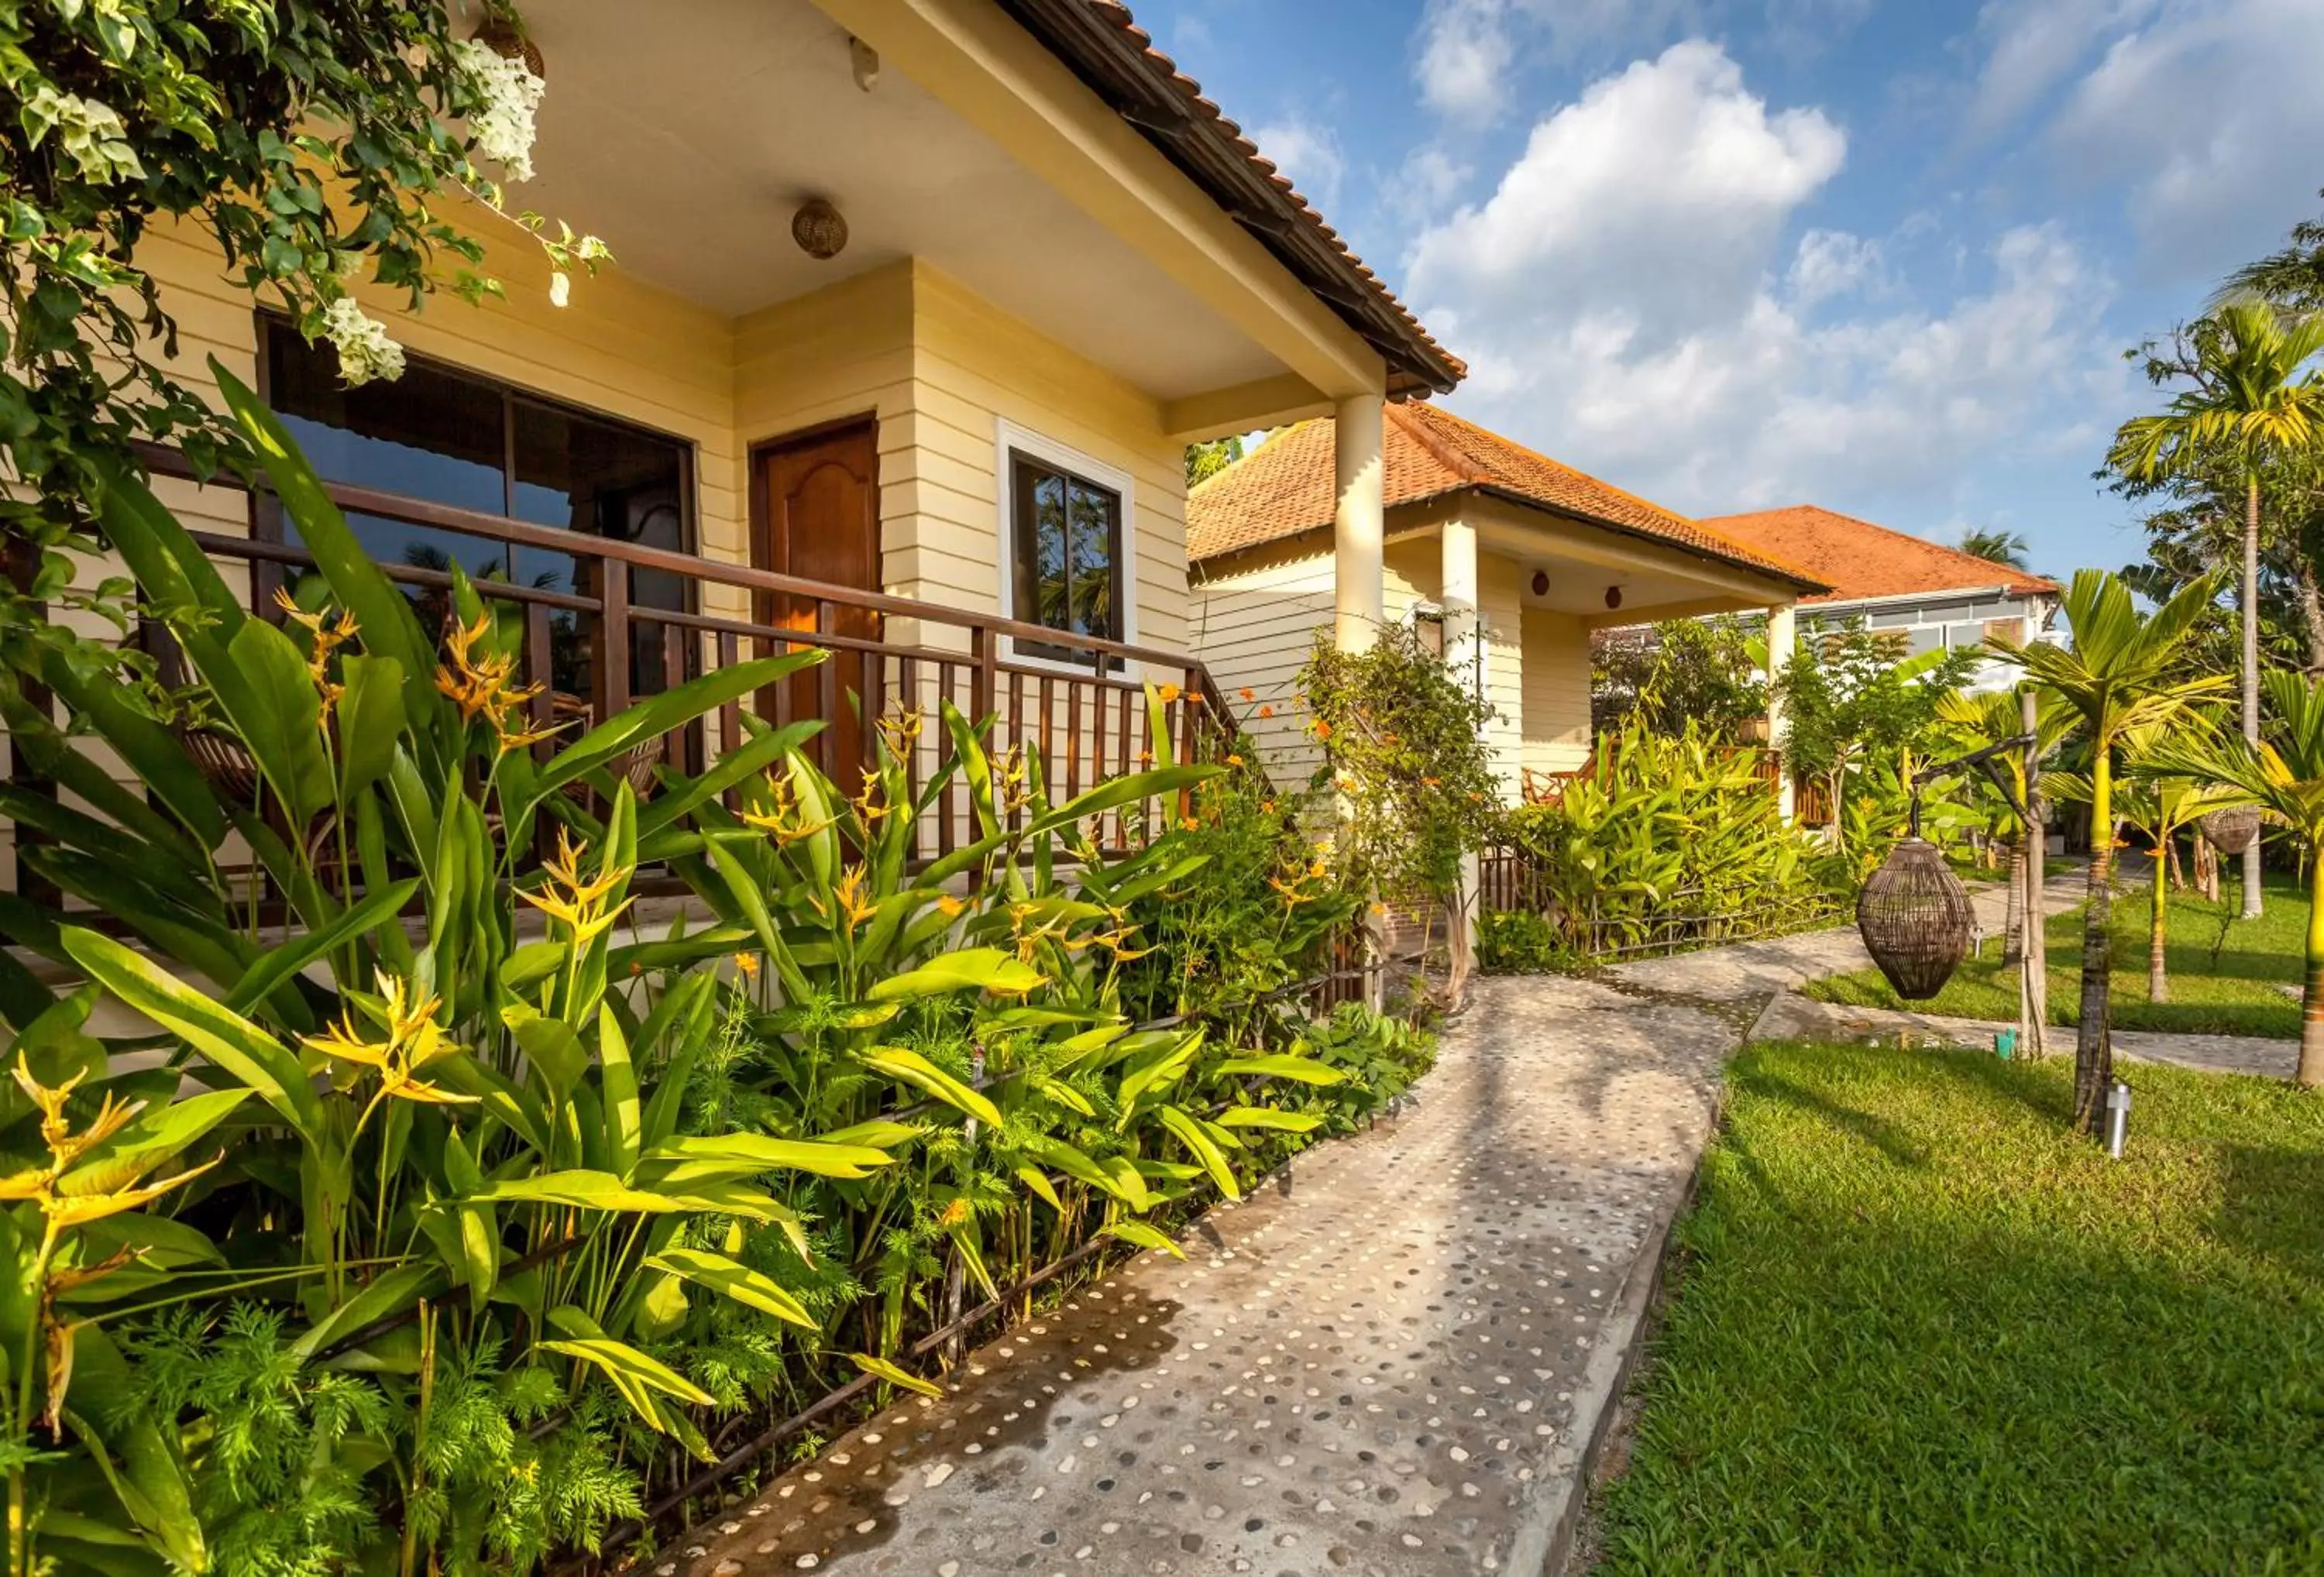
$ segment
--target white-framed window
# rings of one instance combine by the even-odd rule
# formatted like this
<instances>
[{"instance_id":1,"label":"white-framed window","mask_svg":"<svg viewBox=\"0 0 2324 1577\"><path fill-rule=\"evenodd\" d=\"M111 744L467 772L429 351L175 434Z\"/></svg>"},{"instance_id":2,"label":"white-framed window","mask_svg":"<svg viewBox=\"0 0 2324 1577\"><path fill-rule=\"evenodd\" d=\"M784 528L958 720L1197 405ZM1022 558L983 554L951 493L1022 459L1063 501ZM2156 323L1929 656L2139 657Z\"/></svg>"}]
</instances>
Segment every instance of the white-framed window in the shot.
<instances>
[{"instance_id":1,"label":"white-framed window","mask_svg":"<svg viewBox=\"0 0 2324 1577\"><path fill-rule=\"evenodd\" d=\"M1128 473L1003 419L997 422L998 540L1001 615L1016 622L1045 625L1065 633L1130 644L1137 641L1134 485ZM1053 644L1019 638L1011 642L1014 659L1086 671L1094 665L1084 650L1065 641Z\"/></svg>"}]
</instances>

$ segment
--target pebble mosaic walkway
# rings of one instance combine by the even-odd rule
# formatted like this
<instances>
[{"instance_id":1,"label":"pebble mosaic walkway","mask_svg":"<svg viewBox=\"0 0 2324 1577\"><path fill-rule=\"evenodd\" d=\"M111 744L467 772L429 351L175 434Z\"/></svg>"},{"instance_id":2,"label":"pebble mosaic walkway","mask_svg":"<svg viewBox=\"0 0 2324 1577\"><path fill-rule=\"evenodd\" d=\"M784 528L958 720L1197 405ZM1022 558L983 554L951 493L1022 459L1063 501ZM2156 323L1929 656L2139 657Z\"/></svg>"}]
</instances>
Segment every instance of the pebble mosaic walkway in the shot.
<instances>
[{"instance_id":1,"label":"pebble mosaic walkway","mask_svg":"<svg viewBox=\"0 0 2324 1577\"><path fill-rule=\"evenodd\" d=\"M906 1399L690 1535L646 1568L658 1577L765 1577L800 1571L940 1577L1085 1572L1426 1577L1476 1572L1536 1577L1568 1512L1587 1437L1616 1390L1654 1257L1710 1128L1716 1067L1741 1034L1732 1018L1579 979L1486 980L1406 1111L1365 1134L1314 1148L1240 1204L1217 1208L1183 1239L1184 1264L1155 1252L969 1357L945 1400Z\"/></svg>"}]
</instances>

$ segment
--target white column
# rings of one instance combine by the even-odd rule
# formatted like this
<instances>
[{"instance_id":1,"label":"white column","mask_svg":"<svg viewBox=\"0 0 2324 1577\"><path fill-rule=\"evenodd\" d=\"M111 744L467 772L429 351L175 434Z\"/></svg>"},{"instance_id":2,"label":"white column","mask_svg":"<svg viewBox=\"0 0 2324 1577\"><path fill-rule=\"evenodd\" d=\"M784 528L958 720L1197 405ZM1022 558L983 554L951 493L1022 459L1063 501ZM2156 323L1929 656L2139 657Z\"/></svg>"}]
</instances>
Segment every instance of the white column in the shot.
<instances>
[{"instance_id":1,"label":"white column","mask_svg":"<svg viewBox=\"0 0 2324 1577\"><path fill-rule=\"evenodd\" d=\"M1795 615L1794 604L1786 604L1770 607L1766 620L1766 670L1770 689L1767 713L1769 748L1776 754L1779 812L1784 823L1792 822L1795 812L1795 784L1784 753L1787 732L1782 706L1775 686L1792 659L1795 643Z\"/></svg>"},{"instance_id":2,"label":"white column","mask_svg":"<svg viewBox=\"0 0 2324 1577\"><path fill-rule=\"evenodd\" d=\"M1475 527L1464 521L1449 521L1442 527L1440 592L1439 602L1443 612L1444 654L1448 667L1462 684L1473 692L1481 692L1483 683L1480 659L1482 643L1479 612L1480 581Z\"/></svg>"},{"instance_id":3,"label":"white column","mask_svg":"<svg viewBox=\"0 0 2324 1577\"><path fill-rule=\"evenodd\" d=\"M1440 604L1445 660L1456 681L1475 694L1483 693L1482 643L1479 608L1480 585L1476 530L1471 523L1448 520L1441 529ZM1465 982L1474 955L1480 882L1479 859L1474 850L1462 855L1454 911L1450 922L1456 982Z\"/></svg>"},{"instance_id":4,"label":"white column","mask_svg":"<svg viewBox=\"0 0 2324 1577\"><path fill-rule=\"evenodd\" d=\"M1369 392L1337 401L1334 439L1337 493L1334 520L1336 643L1341 651L1360 652L1370 647L1384 619L1384 396Z\"/></svg>"}]
</instances>

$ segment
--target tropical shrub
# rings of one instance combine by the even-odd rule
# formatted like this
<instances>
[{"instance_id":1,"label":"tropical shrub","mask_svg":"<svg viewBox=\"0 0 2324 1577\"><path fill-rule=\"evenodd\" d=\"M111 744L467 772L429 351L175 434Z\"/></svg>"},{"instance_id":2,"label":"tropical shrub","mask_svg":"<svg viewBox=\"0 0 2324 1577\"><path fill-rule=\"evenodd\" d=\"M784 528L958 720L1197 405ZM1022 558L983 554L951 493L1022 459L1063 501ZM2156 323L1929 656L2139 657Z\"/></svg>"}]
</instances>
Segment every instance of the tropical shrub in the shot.
<instances>
[{"instance_id":1,"label":"tropical shrub","mask_svg":"<svg viewBox=\"0 0 2324 1577\"><path fill-rule=\"evenodd\" d=\"M1601 738L1590 771L1568 782L1559 803L1523 807L1507 816L1509 848L1520 863L1524 918L1493 918L1480 940L1489 967L1526 968L1667 943L1711 941L1828 917L1832 908L1818 878L1812 842L1784 824L1760 752L1710 742L1692 727L1672 738L1637 727Z\"/></svg>"},{"instance_id":2,"label":"tropical shrub","mask_svg":"<svg viewBox=\"0 0 2324 1577\"><path fill-rule=\"evenodd\" d=\"M171 693L51 654L60 725L5 678L0 702L18 750L77 804L7 787L0 807L31 834L21 858L81 912L0 899L0 933L83 982L60 991L14 962L0 964L13 1084L0 1084L0 1248L14 1293L0 1304L10 1395L10 1572L526 1570L640 1516L745 1414L786 1412L844 1379L930 1389L917 1370L973 1291L988 1308L1028 1272L1094 1240L1168 1249L1163 1225L1318 1133L1375 1111L1425 1065L1425 1047L1362 1014L1312 1028L1225 1016L1139 1028L1125 985L1148 952L1154 906L1248 835L1226 798L1213 825L1181 808L1229 769L1169 761L1054 804L1037 752L989 753L980 724L951 709L879 719L874 767L844 791L799 752L816 724L746 726L698 775L665 767L647 800L608 770L626 753L816 660L805 652L706 673L568 739L535 726L514 639L481 589L455 576L440 641L367 556L278 422L223 373L229 406L318 566L275 623L249 616L186 531L132 475L107 472L102 521L194 682ZM976 810L979 838L927 866L908 855L913 817L957 779ZM197 728L230 737L252 765L238 793L197 770L180 735ZM636 883L648 866L676 875L696 901L663 929L643 927ZM900 752L928 724L951 734L951 763L915 791ZM237 885L243 851L281 912ZM1251 980L1286 973L1254 952L1235 966ZM115 783L100 751L135 771L139 790ZM1101 845L1110 816L1139 835Z\"/></svg>"},{"instance_id":3,"label":"tropical shrub","mask_svg":"<svg viewBox=\"0 0 2324 1577\"><path fill-rule=\"evenodd\" d=\"M1882 763L1893 770L1904 752L1927 749L1944 698L1958 689L1980 658L1969 648L1938 649L1906 658L1895 632L1871 631L1859 617L1833 631L1810 622L1775 686L1784 708L1785 760L1794 775L1821 781L1837 841L1844 849L1849 840L1848 800L1869 768ZM1872 824L1886 825L1885 811Z\"/></svg>"},{"instance_id":4,"label":"tropical shrub","mask_svg":"<svg viewBox=\"0 0 2324 1577\"><path fill-rule=\"evenodd\" d=\"M1655 733L1677 735L1692 724L1713 738L1739 742L1754 724L1764 724L1767 713L1767 687L1762 676L1766 659L1765 631L1731 613L1702 618L1669 620L1648 626L1596 632L1591 638L1593 733L1620 732L1634 722Z\"/></svg>"}]
</instances>

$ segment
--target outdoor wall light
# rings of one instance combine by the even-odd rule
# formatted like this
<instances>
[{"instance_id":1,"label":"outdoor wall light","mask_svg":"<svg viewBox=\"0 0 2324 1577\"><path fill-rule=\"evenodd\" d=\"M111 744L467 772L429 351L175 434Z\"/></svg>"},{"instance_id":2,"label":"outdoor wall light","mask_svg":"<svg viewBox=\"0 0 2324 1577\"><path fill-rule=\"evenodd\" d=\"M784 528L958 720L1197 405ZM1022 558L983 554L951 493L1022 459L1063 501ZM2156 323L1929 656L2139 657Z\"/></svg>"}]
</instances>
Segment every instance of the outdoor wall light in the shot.
<instances>
[{"instance_id":1,"label":"outdoor wall light","mask_svg":"<svg viewBox=\"0 0 2324 1577\"><path fill-rule=\"evenodd\" d=\"M1621 606L1622 599L1621 588L1618 586L1609 586L1606 590L1604 598L1605 605L1609 610L1617 610Z\"/></svg>"},{"instance_id":2,"label":"outdoor wall light","mask_svg":"<svg viewBox=\"0 0 2324 1577\"><path fill-rule=\"evenodd\" d=\"M1545 571L1536 569L1533 574L1530 582L1530 589L1536 597L1546 596L1550 588L1550 578Z\"/></svg>"},{"instance_id":3,"label":"outdoor wall light","mask_svg":"<svg viewBox=\"0 0 2324 1577\"><path fill-rule=\"evenodd\" d=\"M845 246L849 235L847 223L835 206L821 197L806 201L794 215L790 229L795 241L805 253L818 260L828 260L837 255Z\"/></svg>"}]
</instances>

